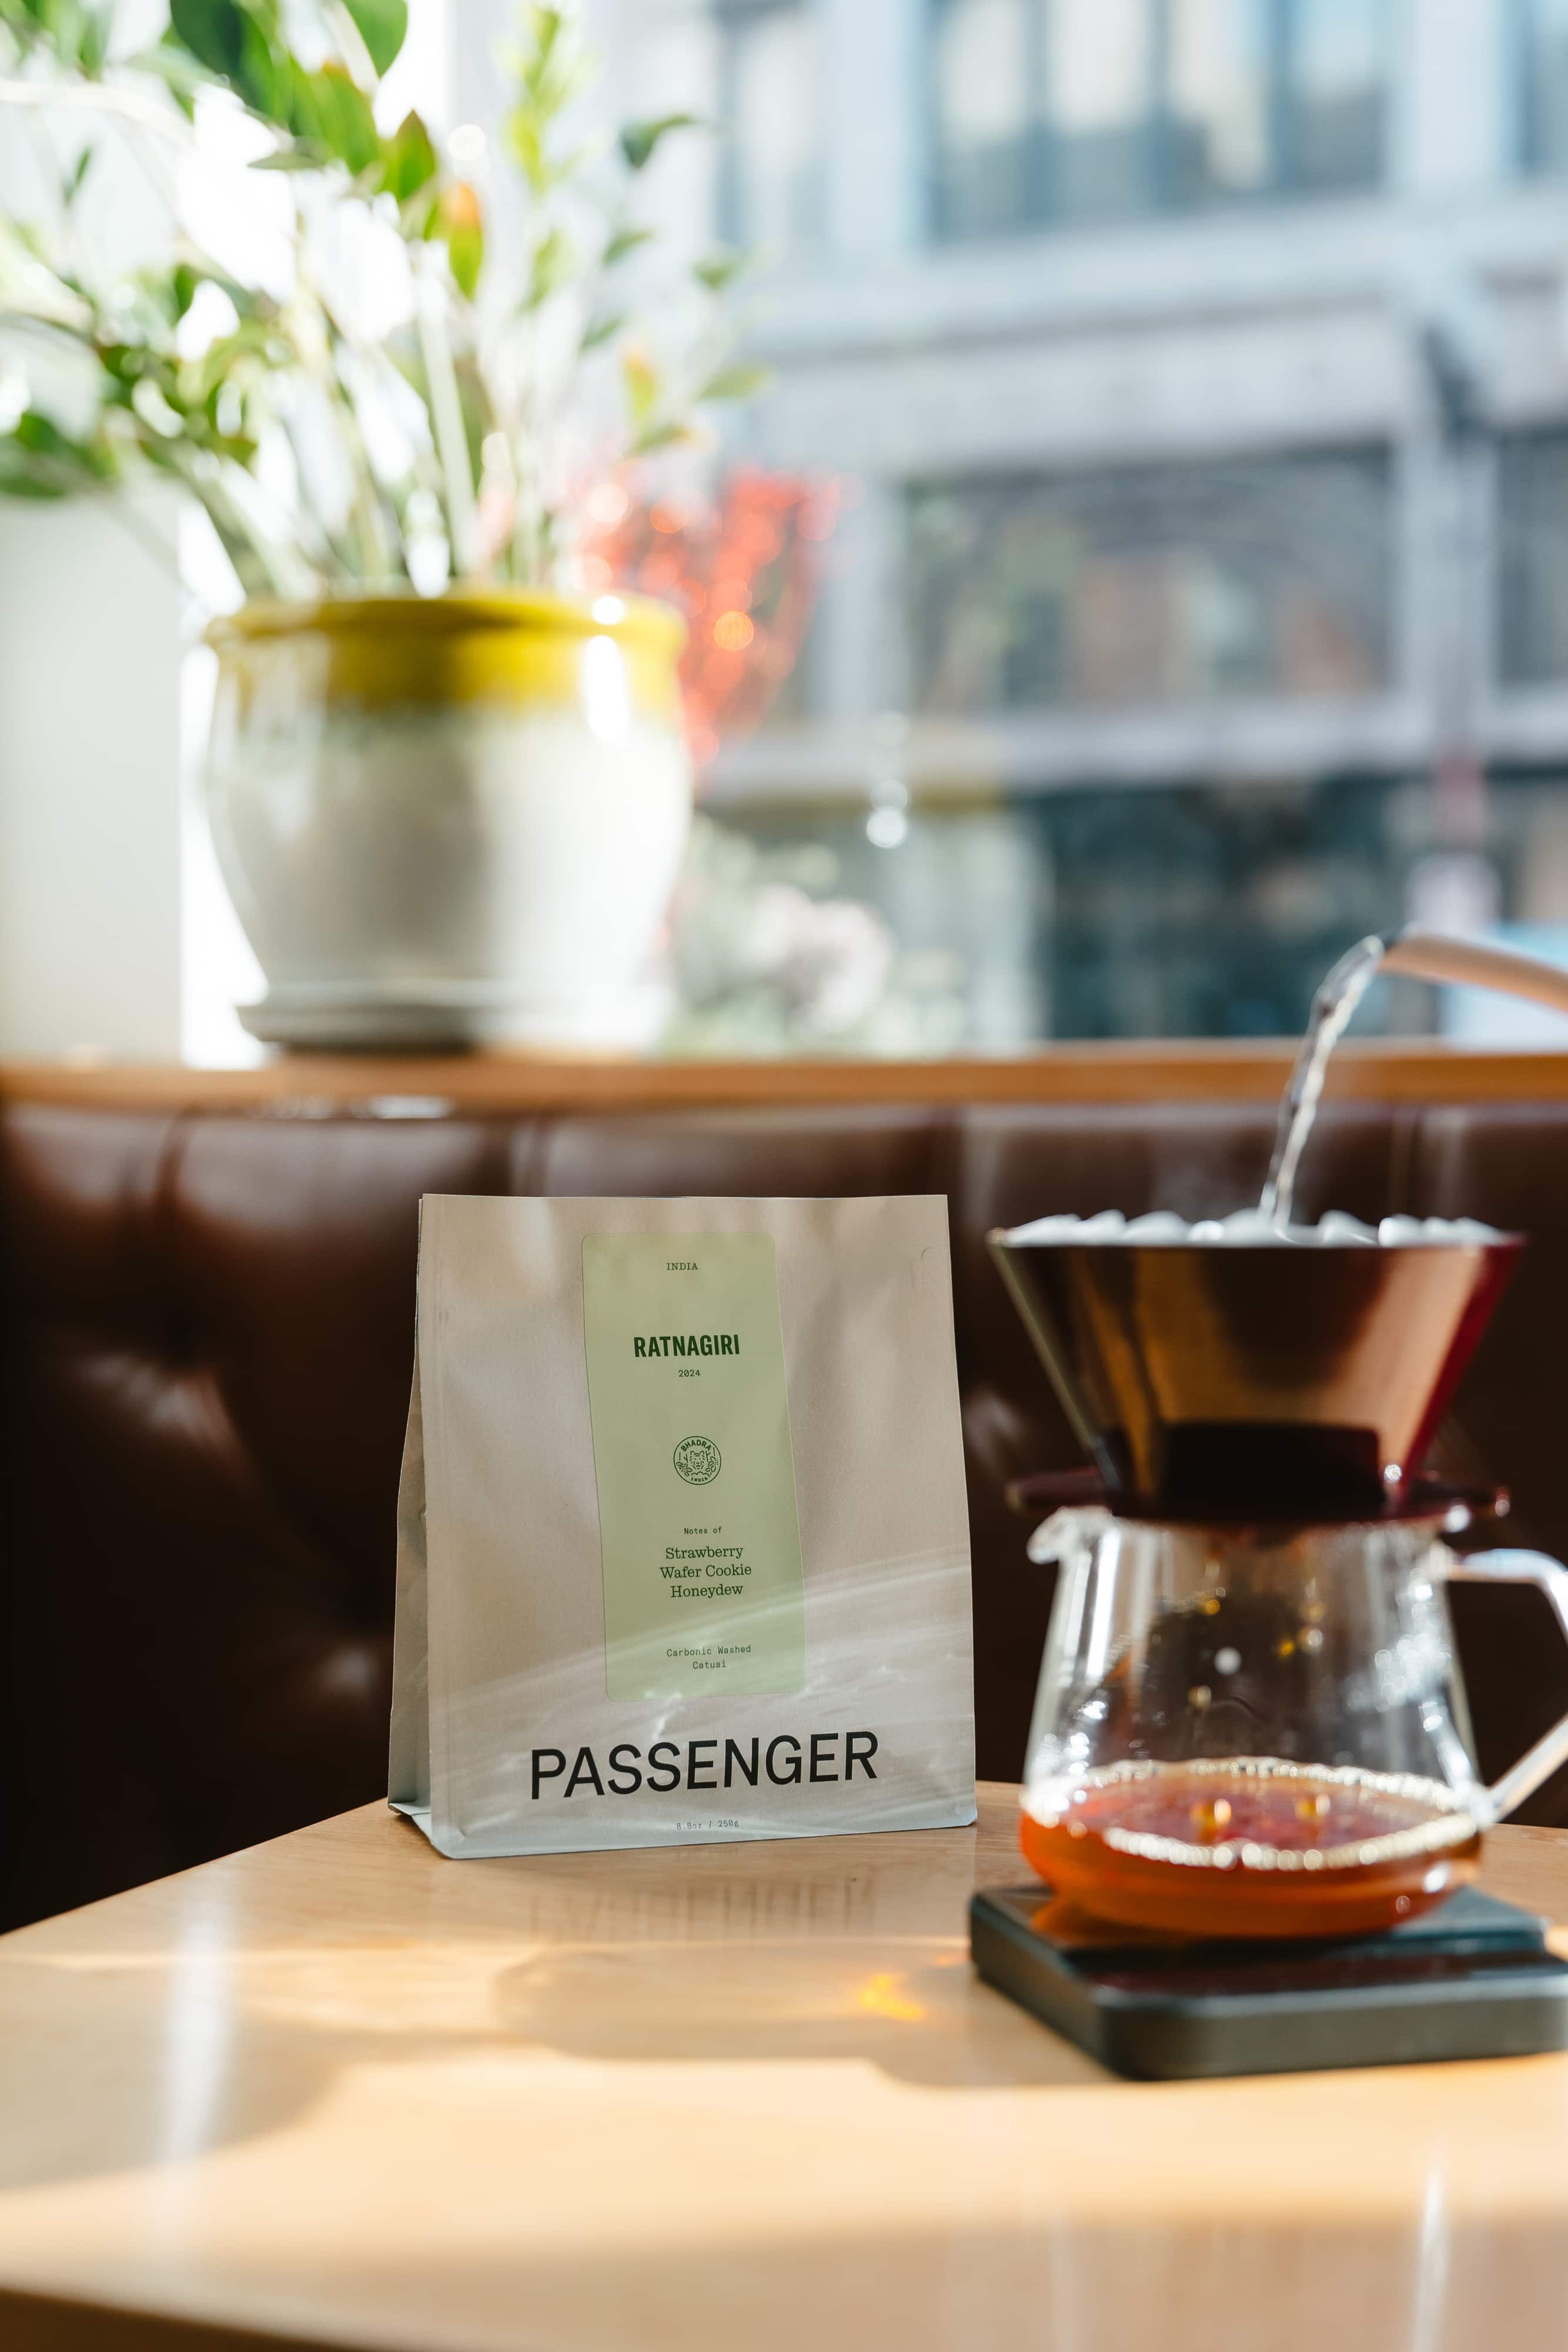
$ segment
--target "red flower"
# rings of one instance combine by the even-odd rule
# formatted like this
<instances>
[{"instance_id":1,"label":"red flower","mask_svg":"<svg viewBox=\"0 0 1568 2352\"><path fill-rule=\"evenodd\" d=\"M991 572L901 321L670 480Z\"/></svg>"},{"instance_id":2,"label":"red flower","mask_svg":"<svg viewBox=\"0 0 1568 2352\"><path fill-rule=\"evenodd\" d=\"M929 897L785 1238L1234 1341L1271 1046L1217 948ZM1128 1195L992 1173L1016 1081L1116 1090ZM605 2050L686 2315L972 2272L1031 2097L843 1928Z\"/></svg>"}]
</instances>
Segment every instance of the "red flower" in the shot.
<instances>
[{"instance_id":1,"label":"red flower","mask_svg":"<svg viewBox=\"0 0 1568 2352\"><path fill-rule=\"evenodd\" d=\"M591 540L585 553L591 583L658 596L684 612L691 630L681 678L688 737L699 770L713 761L722 743L750 732L759 724L799 660L820 579L817 551L833 531L842 495L841 484L745 468L729 476L716 501L679 506L668 499L629 503L622 519Z\"/></svg>"}]
</instances>

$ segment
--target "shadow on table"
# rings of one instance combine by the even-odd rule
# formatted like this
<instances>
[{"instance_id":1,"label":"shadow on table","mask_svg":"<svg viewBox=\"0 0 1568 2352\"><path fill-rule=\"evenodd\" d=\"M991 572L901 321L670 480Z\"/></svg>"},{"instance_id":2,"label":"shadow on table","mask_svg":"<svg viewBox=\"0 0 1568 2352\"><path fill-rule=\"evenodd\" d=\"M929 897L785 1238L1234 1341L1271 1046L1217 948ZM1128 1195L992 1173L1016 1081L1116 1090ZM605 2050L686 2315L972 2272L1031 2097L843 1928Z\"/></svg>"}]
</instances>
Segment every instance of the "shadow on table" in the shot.
<instances>
[{"instance_id":1,"label":"shadow on table","mask_svg":"<svg viewBox=\"0 0 1568 2352\"><path fill-rule=\"evenodd\" d=\"M190 2162L216 2148L251 2141L288 2126L317 2103L344 2063L429 2054L413 2037L308 2032L246 2015L243 2025L243 2063L235 2063L238 2016L232 2007L204 2011L176 1975L151 1967L94 1970L89 2007L81 2001L81 1978L37 1969L25 2018L0 2041L0 2114L10 2126L0 2131L0 2193ZM0 2326L0 2347L11 2341Z\"/></svg>"},{"instance_id":2,"label":"shadow on table","mask_svg":"<svg viewBox=\"0 0 1568 2352\"><path fill-rule=\"evenodd\" d=\"M976 2089L1109 2083L1102 2068L977 1979L965 1952L946 1939L845 1938L800 1943L758 1940L740 1948L691 1942L558 1948L505 1971L495 1988L498 2018L509 2032L576 2057L611 2063L861 2062L913 2085Z\"/></svg>"},{"instance_id":3,"label":"shadow on table","mask_svg":"<svg viewBox=\"0 0 1568 2352\"><path fill-rule=\"evenodd\" d=\"M410 1947L356 1952L351 1999L340 1985L332 1948L256 1958L248 1980L212 1982L158 1956L83 1969L32 1961L9 1964L26 1977L26 1998L7 2003L14 2027L0 2045L0 2115L26 2118L26 2128L0 2134L0 2192L187 2161L285 2129L326 2095L340 2074L538 2047L598 2063L859 2062L909 2084L961 2089L1071 2085L1108 2080L1092 2063L975 1980L962 1948L929 1938L827 1939L818 1946L759 1939L745 1947L742 1972L733 1946L685 1937L665 1942L570 1946L531 1961L481 1969L462 1983L455 1960L434 1954L410 1961Z\"/></svg>"}]
</instances>

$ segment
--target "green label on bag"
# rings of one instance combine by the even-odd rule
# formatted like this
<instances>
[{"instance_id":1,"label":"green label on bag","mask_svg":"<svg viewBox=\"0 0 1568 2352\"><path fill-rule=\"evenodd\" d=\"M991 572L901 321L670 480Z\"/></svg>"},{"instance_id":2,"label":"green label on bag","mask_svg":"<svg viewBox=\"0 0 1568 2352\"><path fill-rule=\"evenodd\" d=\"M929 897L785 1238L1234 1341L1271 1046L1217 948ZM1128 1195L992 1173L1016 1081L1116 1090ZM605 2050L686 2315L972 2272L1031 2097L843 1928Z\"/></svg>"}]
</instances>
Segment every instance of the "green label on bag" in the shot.
<instances>
[{"instance_id":1,"label":"green label on bag","mask_svg":"<svg viewBox=\"0 0 1568 2352\"><path fill-rule=\"evenodd\" d=\"M802 1570L773 1237L768 1234L665 1234L638 1233L588 1235L583 1244L585 1338L602 1555L608 1696L617 1698L785 1693L801 1688L805 1678Z\"/></svg>"}]
</instances>

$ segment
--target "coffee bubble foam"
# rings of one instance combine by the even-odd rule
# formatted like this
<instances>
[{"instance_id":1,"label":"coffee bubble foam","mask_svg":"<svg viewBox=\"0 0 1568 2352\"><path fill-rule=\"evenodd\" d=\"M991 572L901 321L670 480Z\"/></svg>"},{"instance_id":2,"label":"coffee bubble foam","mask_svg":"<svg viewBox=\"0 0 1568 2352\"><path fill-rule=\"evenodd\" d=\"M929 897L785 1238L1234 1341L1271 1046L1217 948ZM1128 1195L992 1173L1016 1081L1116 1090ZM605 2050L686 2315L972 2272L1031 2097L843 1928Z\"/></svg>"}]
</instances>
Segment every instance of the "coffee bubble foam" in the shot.
<instances>
[{"instance_id":1,"label":"coffee bubble foam","mask_svg":"<svg viewBox=\"0 0 1568 2352\"><path fill-rule=\"evenodd\" d=\"M1064 1214L1048 1216L1010 1230L1003 1237L1012 1244L1104 1244L1312 1247L1318 1248L1486 1246L1504 1238L1497 1230L1474 1220L1390 1216L1374 1227L1343 1212L1328 1212L1317 1225L1278 1225L1258 1207L1238 1210L1226 1217L1190 1223L1170 1212L1152 1212L1129 1220L1119 1211L1105 1211L1085 1219Z\"/></svg>"}]
</instances>

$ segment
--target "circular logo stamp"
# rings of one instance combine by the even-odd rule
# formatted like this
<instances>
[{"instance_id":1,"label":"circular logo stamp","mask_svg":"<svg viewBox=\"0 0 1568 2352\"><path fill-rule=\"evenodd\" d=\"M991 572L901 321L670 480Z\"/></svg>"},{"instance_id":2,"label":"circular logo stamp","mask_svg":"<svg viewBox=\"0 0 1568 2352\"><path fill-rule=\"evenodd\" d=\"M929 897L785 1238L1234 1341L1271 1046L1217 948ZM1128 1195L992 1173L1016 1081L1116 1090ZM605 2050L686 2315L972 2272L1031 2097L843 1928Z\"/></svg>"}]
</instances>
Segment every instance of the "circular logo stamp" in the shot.
<instances>
[{"instance_id":1,"label":"circular logo stamp","mask_svg":"<svg viewBox=\"0 0 1568 2352\"><path fill-rule=\"evenodd\" d=\"M699 1435L691 1435L682 1440L674 1452L674 1466L684 1480L695 1486L705 1486L716 1477L723 1465L719 1448L711 1439Z\"/></svg>"}]
</instances>

